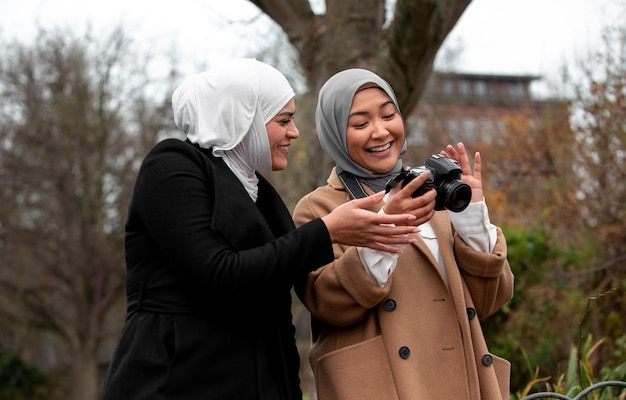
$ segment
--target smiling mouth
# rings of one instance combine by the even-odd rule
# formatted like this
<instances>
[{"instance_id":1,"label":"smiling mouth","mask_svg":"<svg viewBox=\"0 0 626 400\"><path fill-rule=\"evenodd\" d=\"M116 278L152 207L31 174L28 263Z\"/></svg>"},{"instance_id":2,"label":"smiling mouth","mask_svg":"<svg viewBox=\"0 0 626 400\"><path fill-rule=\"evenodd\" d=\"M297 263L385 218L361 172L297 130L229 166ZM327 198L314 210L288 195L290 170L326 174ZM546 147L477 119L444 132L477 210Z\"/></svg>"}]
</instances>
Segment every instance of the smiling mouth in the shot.
<instances>
[{"instance_id":1,"label":"smiling mouth","mask_svg":"<svg viewBox=\"0 0 626 400\"><path fill-rule=\"evenodd\" d=\"M385 151L391 148L393 142L390 142L384 145L367 149L368 152L372 153L376 153Z\"/></svg>"}]
</instances>

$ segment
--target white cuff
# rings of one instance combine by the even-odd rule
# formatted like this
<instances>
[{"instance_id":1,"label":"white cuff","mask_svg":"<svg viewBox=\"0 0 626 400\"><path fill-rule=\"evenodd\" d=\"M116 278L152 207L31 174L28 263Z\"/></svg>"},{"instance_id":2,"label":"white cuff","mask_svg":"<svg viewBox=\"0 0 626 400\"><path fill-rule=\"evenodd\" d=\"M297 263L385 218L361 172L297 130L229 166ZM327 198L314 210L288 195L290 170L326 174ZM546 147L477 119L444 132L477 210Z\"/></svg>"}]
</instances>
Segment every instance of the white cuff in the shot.
<instances>
[{"instance_id":1,"label":"white cuff","mask_svg":"<svg viewBox=\"0 0 626 400\"><path fill-rule=\"evenodd\" d=\"M495 226L490 223L487 206L484 200L478 202L470 203L466 209L461 212L457 213L449 211L450 219L456 231L467 244L476 250L488 253L492 252L497 239L497 230Z\"/></svg>"},{"instance_id":2,"label":"white cuff","mask_svg":"<svg viewBox=\"0 0 626 400\"><path fill-rule=\"evenodd\" d=\"M369 276L382 287L388 282L389 277L395 269L399 255L398 253L391 253L380 251L365 247L357 247L357 251L364 267Z\"/></svg>"}]
</instances>

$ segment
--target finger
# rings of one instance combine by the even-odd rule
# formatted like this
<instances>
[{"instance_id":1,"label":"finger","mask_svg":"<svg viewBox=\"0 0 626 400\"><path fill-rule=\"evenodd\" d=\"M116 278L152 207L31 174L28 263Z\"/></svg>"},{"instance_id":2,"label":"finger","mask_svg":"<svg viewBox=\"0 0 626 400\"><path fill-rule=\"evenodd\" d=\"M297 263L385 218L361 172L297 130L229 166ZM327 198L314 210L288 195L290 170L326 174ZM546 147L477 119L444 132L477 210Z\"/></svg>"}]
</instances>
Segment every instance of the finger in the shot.
<instances>
[{"instance_id":1,"label":"finger","mask_svg":"<svg viewBox=\"0 0 626 400\"><path fill-rule=\"evenodd\" d=\"M356 207L361 208L368 208L377 204L382 200L385 194L385 191L381 191L374 194L363 198L351 200L349 203Z\"/></svg>"},{"instance_id":2,"label":"finger","mask_svg":"<svg viewBox=\"0 0 626 400\"><path fill-rule=\"evenodd\" d=\"M392 187L390 191L389 190L390 195L394 195L399 192L401 191L401 185L396 185Z\"/></svg>"},{"instance_id":3,"label":"finger","mask_svg":"<svg viewBox=\"0 0 626 400\"><path fill-rule=\"evenodd\" d=\"M382 235L376 235L372 237L371 241L381 244L388 245L403 245L416 242L415 237L410 234L405 234L403 235L392 236Z\"/></svg>"},{"instance_id":4,"label":"finger","mask_svg":"<svg viewBox=\"0 0 626 400\"><path fill-rule=\"evenodd\" d=\"M402 254L403 250L401 248L376 242L375 242L368 243L366 247L368 247L372 249L385 252L392 253Z\"/></svg>"},{"instance_id":5,"label":"finger","mask_svg":"<svg viewBox=\"0 0 626 400\"><path fill-rule=\"evenodd\" d=\"M388 242L388 238L384 241L373 240L373 241L367 243L365 247L368 247L374 249L388 252L393 253L402 253L403 251L402 247L397 245L405 245L410 243L414 243L416 241L413 237L404 236L401 242L397 243L392 243Z\"/></svg>"},{"instance_id":6,"label":"finger","mask_svg":"<svg viewBox=\"0 0 626 400\"><path fill-rule=\"evenodd\" d=\"M464 175L472 175L472 170L468 155L465 147L463 143L459 142L457 145L458 151L458 158L457 160L459 164Z\"/></svg>"},{"instance_id":7,"label":"finger","mask_svg":"<svg viewBox=\"0 0 626 400\"><path fill-rule=\"evenodd\" d=\"M447 152L451 155L450 156L449 158L454 158L452 159L458 160L459 155L455 147L454 146L449 144L446 147Z\"/></svg>"},{"instance_id":8,"label":"finger","mask_svg":"<svg viewBox=\"0 0 626 400\"><path fill-rule=\"evenodd\" d=\"M405 225L414 221L417 218L411 214L376 214L376 219L375 217L374 223L378 225ZM401 227L395 227L399 230L388 234L397 234L411 233L415 231L408 228L398 229Z\"/></svg>"},{"instance_id":9,"label":"finger","mask_svg":"<svg viewBox=\"0 0 626 400\"><path fill-rule=\"evenodd\" d=\"M413 223L417 226L419 226L424 223L430 220L434 216L435 212L434 208L433 208L425 215L416 219L417 220Z\"/></svg>"},{"instance_id":10,"label":"finger","mask_svg":"<svg viewBox=\"0 0 626 400\"><path fill-rule=\"evenodd\" d=\"M464 155L466 154L466 150L463 142L458 142L457 145L458 152L460 155Z\"/></svg>"},{"instance_id":11,"label":"finger","mask_svg":"<svg viewBox=\"0 0 626 400\"><path fill-rule=\"evenodd\" d=\"M411 194L425 183L431 175L431 171L429 170L425 170L412 180L405 186L404 185L403 189Z\"/></svg>"},{"instance_id":12,"label":"finger","mask_svg":"<svg viewBox=\"0 0 626 400\"><path fill-rule=\"evenodd\" d=\"M474 176L476 179L481 180L482 163L481 156L479 152L475 152L474 163Z\"/></svg>"},{"instance_id":13,"label":"finger","mask_svg":"<svg viewBox=\"0 0 626 400\"><path fill-rule=\"evenodd\" d=\"M426 207L431 201L434 205L435 198L436 200L437 193L434 187L427 187L422 193L411 200L412 204L410 205L414 208Z\"/></svg>"},{"instance_id":14,"label":"finger","mask_svg":"<svg viewBox=\"0 0 626 400\"><path fill-rule=\"evenodd\" d=\"M467 160L469 162L466 150L464 144L461 142L460 141L457 145L457 149L459 149L455 152L457 153L459 158L463 161Z\"/></svg>"}]
</instances>

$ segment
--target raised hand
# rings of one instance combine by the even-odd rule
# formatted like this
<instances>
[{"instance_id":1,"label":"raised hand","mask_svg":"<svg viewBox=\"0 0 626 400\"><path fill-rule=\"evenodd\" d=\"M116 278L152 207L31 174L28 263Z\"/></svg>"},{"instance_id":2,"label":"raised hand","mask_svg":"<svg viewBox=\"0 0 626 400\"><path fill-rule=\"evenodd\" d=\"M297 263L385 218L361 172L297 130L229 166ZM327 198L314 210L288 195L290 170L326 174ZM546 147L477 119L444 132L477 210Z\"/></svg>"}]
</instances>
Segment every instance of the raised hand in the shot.
<instances>
[{"instance_id":1,"label":"raised hand","mask_svg":"<svg viewBox=\"0 0 626 400\"><path fill-rule=\"evenodd\" d=\"M472 190L472 197L471 202L477 202L483 200L483 195L481 175L482 168L480 152L476 152L474 156L474 167L472 171L467 152L463 143L458 143L456 148L450 144L445 147L447 151L441 151L440 154L457 162L462 171L461 180L469 185Z\"/></svg>"},{"instance_id":2,"label":"raised hand","mask_svg":"<svg viewBox=\"0 0 626 400\"><path fill-rule=\"evenodd\" d=\"M387 252L400 253L401 249L392 245L412 243L416 240L406 234L420 231L411 223L417 218L410 214L381 214L366 209L377 204L383 199L385 193L382 191L366 198L352 200L339 206L329 214L322 218L327 227L333 242L354 246L366 247Z\"/></svg>"}]
</instances>

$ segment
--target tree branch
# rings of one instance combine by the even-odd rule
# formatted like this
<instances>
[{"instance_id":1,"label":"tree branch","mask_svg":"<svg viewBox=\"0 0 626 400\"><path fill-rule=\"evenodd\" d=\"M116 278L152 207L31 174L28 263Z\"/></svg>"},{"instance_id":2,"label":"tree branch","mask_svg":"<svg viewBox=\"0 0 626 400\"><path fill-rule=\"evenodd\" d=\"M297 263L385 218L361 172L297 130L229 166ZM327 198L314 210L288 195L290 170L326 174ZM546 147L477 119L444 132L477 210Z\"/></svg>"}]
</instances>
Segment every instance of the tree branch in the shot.
<instances>
[{"instance_id":1,"label":"tree branch","mask_svg":"<svg viewBox=\"0 0 626 400\"><path fill-rule=\"evenodd\" d=\"M445 39L471 1L467 0L450 1L446 0L397 0L393 20L386 31L381 47L377 64L379 73L390 82L395 91L402 110L412 110L422 94L427 79L431 72L436 54Z\"/></svg>"},{"instance_id":2,"label":"tree branch","mask_svg":"<svg viewBox=\"0 0 626 400\"><path fill-rule=\"evenodd\" d=\"M273 19L282 29L286 34L292 44L300 51L302 48L302 42L306 37L307 28L314 20L315 16L311 8L308 0L249 0L263 12Z\"/></svg>"}]
</instances>

